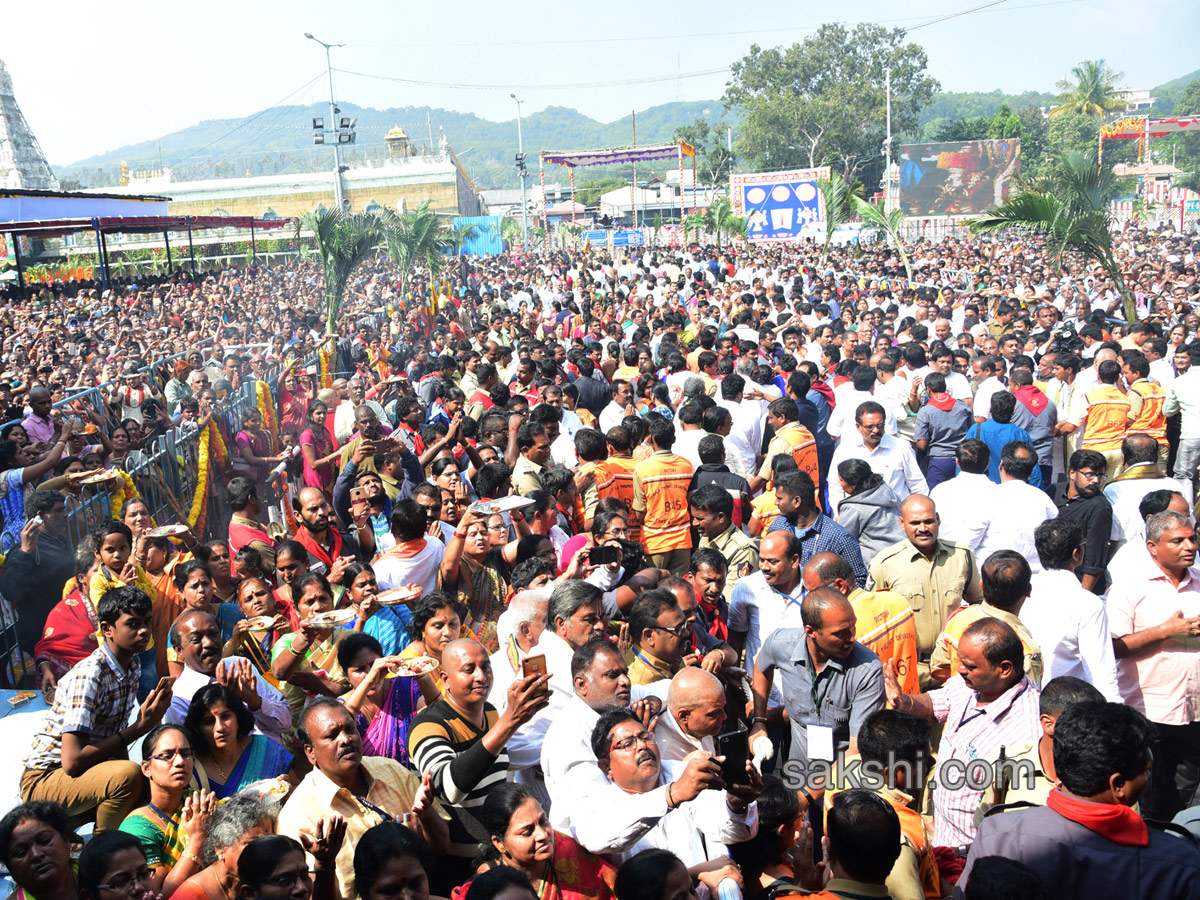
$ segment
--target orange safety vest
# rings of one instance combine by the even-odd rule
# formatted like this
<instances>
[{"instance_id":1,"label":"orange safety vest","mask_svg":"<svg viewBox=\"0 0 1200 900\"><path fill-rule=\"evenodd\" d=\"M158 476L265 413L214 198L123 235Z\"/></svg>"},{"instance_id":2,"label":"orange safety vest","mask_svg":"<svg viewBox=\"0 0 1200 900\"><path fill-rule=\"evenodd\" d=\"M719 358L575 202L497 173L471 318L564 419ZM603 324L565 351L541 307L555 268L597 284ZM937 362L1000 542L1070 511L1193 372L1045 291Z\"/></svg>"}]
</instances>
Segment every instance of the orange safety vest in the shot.
<instances>
[{"instance_id":1,"label":"orange safety vest","mask_svg":"<svg viewBox=\"0 0 1200 900\"><path fill-rule=\"evenodd\" d=\"M959 658L958 649L962 634L973 623L981 619L993 617L979 605L971 605L957 610L948 618L938 639L945 642L945 646L949 659L949 674L941 667L931 673L935 680L943 682L959 673ZM1040 667L1040 652L1035 656L1034 649L1023 635L1018 634L1022 642L1026 664L1026 672L1029 673L1031 662Z\"/></svg>"},{"instance_id":2,"label":"orange safety vest","mask_svg":"<svg viewBox=\"0 0 1200 900\"><path fill-rule=\"evenodd\" d=\"M629 509L632 516L634 494L633 483L633 472L637 462L630 457L614 456L595 464L595 486L601 499L612 497L619 499ZM641 544L641 527L628 524L629 540Z\"/></svg>"},{"instance_id":3,"label":"orange safety vest","mask_svg":"<svg viewBox=\"0 0 1200 900\"><path fill-rule=\"evenodd\" d=\"M851 593L849 599L857 618L856 641L865 645L886 664L890 660L895 660L901 689L904 693L919 694L918 651L914 610L901 594L890 591L869 592L861 589Z\"/></svg>"},{"instance_id":4,"label":"orange safety vest","mask_svg":"<svg viewBox=\"0 0 1200 900\"><path fill-rule=\"evenodd\" d=\"M1081 448L1102 451L1119 450L1127 431L1127 421L1131 406L1127 397L1113 385L1102 385L1087 392L1088 410Z\"/></svg>"},{"instance_id":5,"label":"orange safety vest","mask_svg":"<svg viewBox=\"0 0 1200 900\"><path fill-rule=\"evenodd\" d=\"M761 534L765 536L775 518L781 514L776 501L776 495L774 489L763 493L751 501L752 509L758 514L761 524Z\"/></svg>"},{"instance_id":6,"label":"orange safety vest","mask_svg":"<svg viewBox=\"0 0 1200 900\"><path fill-rule=\"evenodd\" d=\"M646 551L651 554L691 548L690 521L687 493L693 473L693 466L688 460L675 454L662 455L656 453L647 459L637 463L634 469L634 481L640 483L645 500L645 513L643 523L643 533Z\"/></svg>"},{"instance_id":7,"label":"orange safety vest","mask_svg":"<svg viewBox=\"0 0 1200 900\"><path fill-rule=\"evenodd\" d=\"M793 422L776 432L775 437L784 440L789 446L789 450L799 469L808 473L812 479L815 485L820 485L820 476L816 441L813 435L805 427Z\"/></svg>"},{"instance_id":8,"label":"orange safety vest","mask_svg":"<svg viewBox=\"0 0 1200 900\"><path fill-rule=\"evenodd\" d=\"M1143 405L1137 417L1128 427L1129 434L1141 433L1156 438L1160 443L1166 439L1166 418L1163 411L1167 391L1159 383L1142 380L1131 385L1130 390L1134 391L1142 397Z\"/></svg>"},{"instance_id":9,"label":"orange safety vest","mask_svg":"<svg viewBox=\"0 0 1200 900\"><path fill-rule=\"evenodd\" d=\"M897 812L902 834L902 843L907 842L913 849L918 859L918 872L926 900L938 900L942 897L940 873L934 852L930 832L926 827L923 817L915 810L892 799L884 791L876 793ZM834 788L824 794L822 815L826 817L834 798L841 790ZM821 894L803 894L804 898L828 896L836 899L837 895L826 892ZM847 760L858 758L847 755ZM784 900L781 896L775 900Z\"/></svg>"}]
</instances>

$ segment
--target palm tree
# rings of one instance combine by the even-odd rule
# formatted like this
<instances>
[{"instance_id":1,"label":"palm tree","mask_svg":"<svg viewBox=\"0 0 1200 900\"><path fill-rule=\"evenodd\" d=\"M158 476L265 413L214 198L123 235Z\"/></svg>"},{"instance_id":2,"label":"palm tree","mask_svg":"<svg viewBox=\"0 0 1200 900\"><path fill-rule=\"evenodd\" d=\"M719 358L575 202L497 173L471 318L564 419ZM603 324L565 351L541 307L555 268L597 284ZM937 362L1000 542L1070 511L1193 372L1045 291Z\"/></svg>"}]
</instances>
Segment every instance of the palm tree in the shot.
<instances>
[{"instance_id":1,"label":"palm tree","mask_svg":"<svg viewBox=\"0 0 1200 900\"><path fill-rule=\"evenodd\" d=\"M479 225L471 224L462 224L443 229L442 238L454 255L459 255L464 245L479 233Z\"/></svg>"},{"instance_id":2,"label":"palm tree","mask_svg":"<svg viewBox=\"0 0 1200 900\"><path fill-rule=\"evenodd\" d=\"M1110 68L1103 59L1083 61L1072 69L1074 80L1064 79L1056 83L1060 93L1058 104L1048 113L1052 117L1073 114L1085 114L1101 122L1111 112L1123 109L1126 105L1123 100L1115 96L1115 82L1124 75Z\"/></svg>"},{"instance_id":3,"label":"palm tree","mask_svg":"<svg viewBox=\"0 0 1200 900\"><path fill-rule=\"evenodd\" d=\"M413 265L422 264L428 269L430 280L441 267L442 257L441 250L449 245L444 237L439 216L430 209L430 204L427 200L417 208L402 214L386 209L377 214L384 227L385 244L388 256L400 268L402 293L408 272Z\"/></svg>"},{"instance_id":4,"label":"palm tree","mask_svg":"<svg viewBox=\"0 0 1200 900\"><path fill-rule=\"evenodd\" d=\"M1080 152L1073 152L1055 163L1049 174L1032 181L1020 193L971 221L971 229L978 232L1012 231L1045 236L1047 249L1060 266L1069 253L1076 253L1099 264L1112 281L1123 301L1126 320L1131 323L1136 321L1136 307L1113 249L1111 201L1118 191L1113 172Z\"/></svg>"},{"instance_id":5,"label":"palm tree","mask_svg":"<svg viewBox=\"0 0 1200 900\"><path fill-rule=\"evenodd\" d=\"M686 219L685 226L704 230L716 234L717 248L720 251L722 234L725 233L731 236L744 236L746 232L746 220L733 214L732 203L726 195L715 199L703 213L695 213Z\"/></svg>"},{"instance_id":6,"label":"palm tree","mask_svg":"<svg viewBox=\"0 0 1200 900\"><path fill-rule=\"evenodd\" d=\"M825 210L824 215L825 236L820 261L825 262L834 232L851 218L853 207L852 201L853 193L851 186L840 173L831 171L829 179L818 179L816 183L823 197Z\"/></svg>"},{"instance_id":7,"label":"palm tree","mask_svg":"<svg viewBox=\"0 0 1200 900\"><path fill-rule=\"evenodd\" d=\"M521 236L522 224L520 220L512 217L506 217L501 220L500 227L500 235L503 241L507 246L510 252Z\"/></svg>"},{"instance_id":8,"label":"palm tree","mask_svg":"<svg viewBox=\"0 0 1200 900\"><path fill-rule=\"evenodd\" d=\"M903 208L899 206L889 212L885 212L882 206L872 205L862 198L851 194L850 200L856 213L864 222L865 230L879 232L897 252L905 268L908 282L912 282L913 278L910 260L905 250L900 232L905 216Z\"/></svg>"},{"instance_id":9,"label":"palm tree","mask_svg":"<svg viewBox=\"0 0 1200 900\"><path fill-rule=\"evenodd\" d=\"M383 220L375 213L359 213L347 214L337 210L313 212L303 217L305 225L312 231L316 249L322 260L325 291L327 331L333 334L346 285L353 270L382 243L388 240L387 228Z\"/></svg>"}]
</instances>

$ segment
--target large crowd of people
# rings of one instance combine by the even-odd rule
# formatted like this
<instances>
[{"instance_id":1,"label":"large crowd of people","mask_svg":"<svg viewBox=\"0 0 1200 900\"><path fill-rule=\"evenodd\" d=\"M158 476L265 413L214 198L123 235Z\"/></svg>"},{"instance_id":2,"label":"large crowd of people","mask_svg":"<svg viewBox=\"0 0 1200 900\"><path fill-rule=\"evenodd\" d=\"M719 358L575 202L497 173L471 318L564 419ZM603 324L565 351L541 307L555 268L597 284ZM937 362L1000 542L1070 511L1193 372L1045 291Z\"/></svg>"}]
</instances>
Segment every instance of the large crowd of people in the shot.
<instances>
[{"instance_id":1,"label":"large crowd of people","mask_svg":"<svg viewBox=\"0 0 1200 900\"><path fill-rule=\"evenodd\" d=\"M608 900L812 896L847 898L1200 897L1200 574L1193 504L1200 454L1200 290L1196 235L1130 228L1115 236L1137 322L1102 269L1080 259L1060 268L1035 238L916 240L907 247L913 275L887 244L701 247L463 259L439 275L375 258L355 270L328 332L320 267L304 261L107 286L50 283L0 312L0 402L1 624L19 646L8 668L49 703L19 775L22 804L0 819L0 854L20 897L69 900L369 900ZM213 422L228 436L228 460L207 459L226 509L193 534L131 494L122 472L153 480L159 442L192 440ZM120 513L73 542L67 520L104 489Z\"/></svg>"}]
</instances>

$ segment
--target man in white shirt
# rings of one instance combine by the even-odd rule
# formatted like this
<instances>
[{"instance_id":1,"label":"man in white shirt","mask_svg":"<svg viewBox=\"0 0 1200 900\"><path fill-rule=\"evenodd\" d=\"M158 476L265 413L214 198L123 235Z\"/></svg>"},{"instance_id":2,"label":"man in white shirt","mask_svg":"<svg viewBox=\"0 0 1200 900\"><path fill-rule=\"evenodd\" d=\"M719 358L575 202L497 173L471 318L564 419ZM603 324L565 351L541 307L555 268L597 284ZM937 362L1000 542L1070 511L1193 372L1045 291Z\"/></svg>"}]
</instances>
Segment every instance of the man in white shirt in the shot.
<instances>
[{"instance_id":1,"label":"man in white shirt","mask_svg":"<svg viewBox=\"0 0 1200 900\"><path fill-rule=\"evenodd\" d=\"M1041 569L1034 543L1034 530L1046 520L1057 516L1059 510L1045 492L1026 483L1037 463L1037 457L1032 445L1022 441L1013 441L1004 446L999 467L1000 483L993 495L989 524L980 549L976 553L981 566L994 551L1001 550L1014 550L1026 559L1032 572L1037 575Z\"/></svg>"},{"instance_id":2,"label":"man in white shirt","mask_svg":"<svg viewBox=\"0 0 1200 900\"><path fill-rule=\"evenodd\" d=\"M165 724L183 724L193 695L202 688L213 683L225 684L244 701L255 722L254 733L265 735L280 744L284 743L283 736L292 726L292 711L282 694L263 679L248 659L237 657L222 659L222 645L220 629L215 618L204 610L187 610L170 626L169 637L170 645L180 657L184 667L172 688L172 700L163 720Z\"/></svg>"},{"instance_id":3,"label":"man in white shirt","mask_svg":"<svg viewBox=\"0 0 1200 900\"><path fill-rule=\"evenodd\" d=\"M625 416L632 413L633 391L628 381L618 379L611 384L611 392L612 400L601 412L599 416L599 425L602 432L607 433L610 429L619 425Z\"/></svg>"},{"instance_id":4,"label":"man in white shirt","mask_svg":"<svg viewBox=\"0 0 1200 900\"><path fill-rule=\"evenodd\" d=\"M754 472L758 452L762 444L762 419L759 415L759 401L744 401L745 381L743 377L735 373L729 375L720 382L717 404L730 412L732 419L732 429L729 438L729 444L741 457L743 468L748 472Z\"/></svg>"},{"instance_id":5,"label":"man in white shirt","mask_svg":"<svg viewBox=\"0 0 1200 900\"><path fill-rule=\"evenodd\" d=\"M982 559L980 555L995 509L998 486L990 480L987 473L990 462L990 450L980 439L966 439L956 449L958 475L933 487L930 496L942 517L940 532L941 537L958 545L969 548L976 559Z\"/></svg>"},{"instance_id":6,"label":"man in white shirt","mask_svg":"<svg viewBox=\"0 0 1200 900\"><path fill-rule=\"evenodd\" d=\"M1116 666L1108 620L1103 600L1081 586L1073 571L1083 560L1083 532L1077 520L1058 516L1042 523L1035 532L1036 552L1043 570L1033 576L1030 596L1021 607L1020 618L1042 651L1042 684L1063 675L1075 676L1092 684L1111 702L1121 702L1116 676Z\"/></svg>"},{"instance_id":7,"label":"man in white shirt","mask_svg":"<svg viewBox=\"0 0 1200 900\"><path fill-rule=\"evenodd\" d=\"M630 706L633 694L626 665L617 645L601 636L588 641L573 654L569 671L573 690L559 713L554 716L541 744L540 763L549 805L548 810L554 829L567 833L572 831L572 819L577 814L585 817L595 814L595 810L579 805L578 800L592 782L604 782L590 744L591 731L600 715L608 710ZM661 710L661 699L643 687L636 690L640 697L632 708L648 721Z\"/></svg>"},{"instance_id":8,"label":"man in white shirt","mask_svg":"<svg viewBox=\"0 0 1200 900\"><path fill-rule=\"evenodd\" d=\"M1112 540L1118 543L1117 549L1129 542L1143 542L1145 537L1145 524L1138 507L1146 495L1157 490L1166 490L1184 493L1184 487L1176 479L1167 477L1157 466L1158 443L1155 438L1142 434L1131 434L1122 441L1123 472L1104 486L1103 494L1112 506L1113 516Z\"/></svg>"},{"instance_id":9,"label":"man in white shirt","mask_svg":"<svg viewBox=\"0 0 1200 900\"><path fill-rule=\"evenodd\" d=\"M1005 390L1005 386L996 375L998 366L995 359L989 356L981 356L972 360L973 373L979 385L973 403L973 414L977 423L983 423L989 418L991 398L995 393Z\"/></svg>"},{"instance_id":10,"label":"man in white shirt","mask_svg":"<svg viewBox=\"0 0 1200 900\"><path fill-rule=\"evenodd\" d=\"M648 848L670 849L690 868L726 854L726 845L748 840L758 832L756 800L763 786L755 768L747 763L745 785L730 785L723 791L713 789L720 783L720 765L712 756L697 751L684 766L663 766L654 737L632 712L617 708L601 715L591 734L591 746L607 783L592 783L584 801L590 803L594 814L573 820L575 838L591 852L607 854L621 862Z\"/></svg>"},{"instance_id":11,"label":"man in white shirt","mask_svg":"<svg viewBox=\"0 0 1200 900\"><path fill-rule=\"evenodd\" d=\"M1180 415L1180 437L1173 475L1183 484L1189 488L1184 497L1191 502L1197 465L1200 461L1200 347L1193 341L1189 351L1191 366L1188 371L1176 378L1169 388L1163 410L1166 417Z\"/></svg>"},{"instance_id":12,"label":"man in white shirt","mask_svg":"<svg viewBox=\"0 0 1200 900\"><path fill-rule=\"evenodd\" d=\"M436 591L439 570L446 547L440 540L427 536L428 515L418 500L410 499L396 501L392 508L390 525L395 544L377 558L373 565L380 591L420 584L425 593Z\"/></svg>"},{"instance_id":13,"label":"man in white shirt","mask_svg":"<svg viewBox=\"0 0 1200 900\"><path fill-rule=\"evenodd\" d=\"M840 463L844 460L854 458L865 460L874 472L880 475L901 501L913 493L928 494L929 490L910 443L885 432L887 413L881 404L869 400L860 404L855 415L856 425L855 431L848 431L839 442L830 462L829 503L834 511L845 495L835 474Z\"/></svg>"},{"instance_id":14,"label":"man in white shirt","mask_svg":"<svg viewBox=\"0 0 1200 900\"><path fill-rule=\"evenodd\" d=\"M875 370L868 366L858 366L852 374L852 389L843 391L837 398L837 404L830 416L826 428L827 433L833 438L838 439L852 431L857 411L863 403L874 401L873 391L877 382ZM897 432L896 416L880 403L886 414L885 429L887 434L894 436Z\"/></svg>"},{"instance_id":15,"label":"man in white shirt","mask_svg":"<svg viewBox=\"0 0 1200 900\"><path fill-rule=\"evenodd\" d=\"M658 717L654 730L654 736L664 763L682 763L689 754L698 751L716 754L715 737L722 731L726 716L726 692L720 680L714 674L694 666L682 668L671 680L665 708Z\"/></svg>"}]
</instances>

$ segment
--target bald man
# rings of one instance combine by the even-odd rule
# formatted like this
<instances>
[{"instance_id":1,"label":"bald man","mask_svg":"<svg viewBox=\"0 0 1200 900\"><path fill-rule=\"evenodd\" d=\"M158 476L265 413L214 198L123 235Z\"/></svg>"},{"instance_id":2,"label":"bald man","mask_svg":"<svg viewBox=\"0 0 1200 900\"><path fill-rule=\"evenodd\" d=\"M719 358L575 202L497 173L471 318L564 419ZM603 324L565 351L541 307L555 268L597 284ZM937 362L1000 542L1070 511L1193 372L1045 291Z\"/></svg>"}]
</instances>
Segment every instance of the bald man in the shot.
<instances>
[{"instance_id":1,"label":"bald man","mask_svg":"<svg viewBox=\"0 0 1200 900\"><path fill-rule=\"evenodd\" d=\"M752 681L754 712L750 734L750 746L767 737L768 700L778 671L785 707L792 727L788 760L803 766L810 789L823 787L807 779L812 773L809 763L833 760L839 751L857 752L857 733L868 715L884 706L884 679L882 663L874 653L855 640L856 616L848 599L833 588L821 587L807 593L802 604L803 628L781 628L767 638L759 654Z\"/></svg>"},{"instance_id":2,"label":"bald man","mask_svg":"<svg viewBox=\"0 0 1200 900\"><path fill-rule=\"evenodd\" d=\"M470 638L452 641L443 652L441 675L445 698L427 706L413 722L408 735L409 755L419 772L431 774L435 797L444 804L451 815L450 834L451 874L470 876L470 862L480 848L471 828L490 788L507 780L509 761L507 745L519 727L547 705L549 675L516 678L508 688L506 709L501 713L487 701L494 679L489 656L483 646Z\"/></svg>"},{"instance_id":3,"label":"bald man","mask_svg":"<svg viewBox=\"0 0 1200 900\"><path fill-rule=\"evenodd\" d=\"M981 603L983 599L978 564L969 548L939 538L940 521L933 500L923 495L911 495L901 503L900 520L906 538L880 552L870 566L871 579L877 591L894 591L906 599L914 611L917 637L918 673L921 690L929 690L937 686L930 676L930 659L945 622L964 600L969 604Z\"/></svg>"},{"instance_id":4,"label":"bald man","mask_svg":"<svg viewBox=\"0 0 1200 900\"><path fill-rule=\"evenodd\" d=\"M663 761L682 762L687 755L698 750L716 754L714 737L723 731L726 718L726 695L724 685L715 675L697 667L686 667L678 672L671 680L667 696L666 708L657 719L654 734Z\"/></svg>"}]
</instances>

